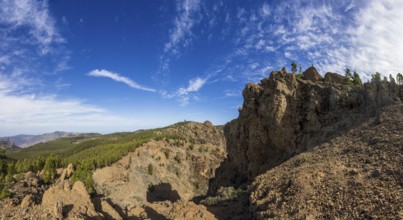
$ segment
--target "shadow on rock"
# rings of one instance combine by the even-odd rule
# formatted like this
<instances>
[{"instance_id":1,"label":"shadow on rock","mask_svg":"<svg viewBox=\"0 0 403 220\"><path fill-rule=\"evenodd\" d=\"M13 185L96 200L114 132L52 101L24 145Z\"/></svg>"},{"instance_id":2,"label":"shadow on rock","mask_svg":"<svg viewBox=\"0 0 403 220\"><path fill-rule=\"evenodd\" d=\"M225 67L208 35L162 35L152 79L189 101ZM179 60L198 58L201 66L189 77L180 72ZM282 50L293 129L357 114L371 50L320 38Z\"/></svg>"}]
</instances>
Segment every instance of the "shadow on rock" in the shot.
<instances>
[{"instance_id":1,"label":"shadow on rock","mask_svg":"<svg viewBox=\"0 0 403 220\"><path fill-rule=\"evenodd\" d=\"M157 220L168 220L167 218L160 214L150 207L146 206L145 208L144 206L145 211L147 214L147 215L150 219Z\"/></svg>"},{"instance_id":2,"label":"shadow on rock","mask_svg":"<svg viewBox=\"0 0 403 220\"><path fill-rule=\"evenodd\" d=\"M167 183L160 183L160 184L149 186L147 193L147 201L151 203L154 202L168 201L175 202L181 199L180 196L176 190L173 190L171 184Z\"/></svg>"}]
</instances>

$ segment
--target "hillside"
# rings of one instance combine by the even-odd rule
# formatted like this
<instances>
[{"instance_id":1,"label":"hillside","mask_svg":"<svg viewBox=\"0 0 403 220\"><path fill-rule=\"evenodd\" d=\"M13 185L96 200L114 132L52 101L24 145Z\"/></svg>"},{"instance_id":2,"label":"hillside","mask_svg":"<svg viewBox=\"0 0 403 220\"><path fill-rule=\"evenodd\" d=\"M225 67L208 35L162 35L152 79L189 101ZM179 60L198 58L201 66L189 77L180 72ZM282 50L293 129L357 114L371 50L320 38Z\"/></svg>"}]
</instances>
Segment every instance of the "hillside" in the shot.
<instances>
[{"instance_id":1,"label":"hillside","mask_svg":"<svg viewBox=\"0 0 403 220\"><path fill-rule=\"evenodd\" d=\"M15 145L13 141L9 139L4 139L0 138L0 148L7 149L15 150L20 148L16 145Z\"/></svg>"},{"instance_id":2,"label":"hillside","mask_svg":"<svg viewBox=\"0 0 403 220\"><path fill-rule=\"evenodd\" d=\"M194 197L206 194L209 181L214 175L214 171L225 157L225 143L222 128L215 127L208 121L202 124L193 122L183 122L164 128L134 132L62 138L15 152L8 152L9 158L25 158L21 163L17 162L14 167L26 166L17 164L31 163L36 164L39 157L48 157L44 169L36 174L30 172L16 176L10 185L11 198L3 200L0 204L0 209L5 216L17 219L24 218L24 213L20 210L29 208L30 216L47 219L56 217L52 213L53 206L61 205L62 216L70 218L76 218L116 216L112 219L143 215L155 216L156 210L167 216L177 215L181 212L171 213L176 209L186 209L185 216L192 210L194 216L212 215L208 213L206 209L189 201ZM67 169L60 169L55 170L54 180L46 184L45 178L47 174L46 168L49 158ZM88 211L80 210L77 204L85 206ZM70 212L63 211L68 207L74 207ZM92 170L97 168L94 173L92 179ZM128 213L121 212L127 208Z\"/></svg>"},{"instance_id":3,"label":"hillside","mask_svg":"<svg viewBox=\"0 0 403 220\"><path fill-rule=\"evenodd\" d=\"M21 148L24 148L32 146L39 143L43 143L57 139L62 138L60 137L75 136L79 133L55 131L57 132L43 134L41 135L19 135L7 137L2 138L7 139L12 141L16 145Z\"/></svg>"},{"instance_id":4,"label":"hillside","mask_svg":"<svg viewBox=\"0 0 403 220\"><path fill-rule=\"evenodd\" d=\"M330 219L334 218L343 219L403 219L403 173L402 169L403 161L403 104L397 104L385 108L379 116L367 120L360 125L337 137L317 146L311 150L300 154L282 164L255 178L251 186L251 205L254 218L261 219L271 218L276 219Z\"/></svg>"}]
</instances>

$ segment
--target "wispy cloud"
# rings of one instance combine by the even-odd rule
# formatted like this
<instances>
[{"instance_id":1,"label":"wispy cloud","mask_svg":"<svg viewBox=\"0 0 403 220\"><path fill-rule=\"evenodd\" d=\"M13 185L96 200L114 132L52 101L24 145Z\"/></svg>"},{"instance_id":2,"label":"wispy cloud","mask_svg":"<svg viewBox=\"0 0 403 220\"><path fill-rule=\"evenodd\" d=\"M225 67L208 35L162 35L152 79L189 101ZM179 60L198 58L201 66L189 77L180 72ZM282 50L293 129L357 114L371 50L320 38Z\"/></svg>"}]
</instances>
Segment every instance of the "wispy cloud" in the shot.
<instances>
[{"instance_id":1,"label":"wispy cloud","mask_svg":"<svg viewBox=\"0 0 403 220\"><path fill-rule=\"evenodd\" d=\"M175 96L179 98L180 104L181 106L185 106L188 105L191 100L198 101L200 100L199 96L197 94L198 91L204 86L207 81L209 77L203 78L197 77L197 78L190 80L189 79L188 86L186 87L179 88L175 94Z\"/></svg>"},{"instance_id":2,"label":"wispy cloud","mask_svg":"<svg viewBox=\"0 0 403 220\"><path fill-rule=\"evenodd\" d=\"M140 85L134 81L126 77L122 76L117 73L112 72L104 69L96 69L91 71L87 74L90 76L97 77L104 77L109 78L115 81L124 83L125 84L135 89L137 89L150 92L156 92L156 90L154 89L148 88Z\"/></svg>"},{"instance_id":3,"label":"wispy cloud","mask_svg":"<svg viewBox=\"0 0 403 220\"><path fill-rule=\"evenodd\" d=\"M160 57L160 62L159 69L154 79L159 81L163 78L167 78L167 72L169 72L170 65L172 61L176 59L180 54L181 50L185 49L191 44L193 36L192 28L201 21L201 15L199 12L201 7L200 4L200 0L179 0L175 3L177 4L176 11L177 15L174 21L173 28L170 29L169 38L168 42L166 42L164 46L164 50ZM163 81L166 79L161 80Z\"/></svg>"},{"instance_id":4,"label":"wispy cloud","mask_svg":"<svg viewBox=\"0 0 403 220\"><path fill-rule=\"evenodd\" d=\"M17 72L20 77L29 78L32 80L40 81L42 75L47 74L55 74L70 68L69 65L70 56L65 47L66 40L62 37L58 30L55 19L50 15L48 1L24 0L0 0L0 27L0 63L1 75L13 76Z\"/></svg>"},{"instance_id":5,"label":"wispy cloud","mask_svg":"<svg viewBox=\"0 0 403 220\"><path fill-rule=\"evenodd\" d=\"M387 0L373 1L355 0L329 1L294 1L288 0L273 4L264 3L257 6L252 6L238 9L236 13L237 23L235 27L236 36L233 40L233 51L221 61L225 64L216 65L215 69L221 69L219 75L222 80L239 81L257 81L268 74L271 69L289 65L292 60L296 59L297 63L305 68L313 64L324 74L329 71L342 73L346 67L357 70L364 79L369 79L373 72L379 71L385 74L402 72L403 64L397 57L403 57L403 44L400 38L403 34L403 9L403 2L398 0Z\"/></svg>"},{"instance_id":6,"label":"wispy cloud","mask_svg":"<svg viewBox=\"0 0 403 220\"><path fill-rule=\"evenodd\" d=\"M171 29L169 37L169 42L165 43L164 52L173 54L177 54L180 47L186 48L190 43L192 35L191 29L200 18L196 14L200 9L200 0L185 0L181 1L178 1L177 10L178 15L175 20L173 29Z\"/></svg>"},{"instance_id":7,"label":"wispy cloud","mask_svg":"<svg viewBox=\"0 0 403 220\"><path fill-rule=\"evenodd\" d=\"M8 28L6 32L10 33L15 30L27 28L29 31L30 38L34 40L29 42L39 45L41 54L49 53L52 49L51 44L63 42L65 40L61 37L56 28L54 19L49 14L49 7L47 1L25 0L0 0L0 6L0 23Z\"/></svg>"},{"instance_id":8,"label":"wispy cloud","mask_svg":"<svg viewBox=\"0 0 403 220\"><path fill-rule=\"evenodd\" d=\"M200 90L204 85L206 82L208 78L204 78L204 79L198 77L198 78L193 79L189 81L189 83L187 87L180 88L177 93L180 96L187 95L192 92L196 92Z\"/></svg>"},{"instance_id":9,"label":"wispy cloud","mask_svg":"<svg viewBox=\"0 0 403 220\"><path fill-rule=\"evenodd\" d=\"M204 77L206 78L197 77L188 81L188 85L180 88L175 91L170 93L165 91L160 92L161 95L165 98L171 99L172 98L176 98L180 101L180 106L185 106L189 104L191 100L195 101L199 101L201 99L198 95L199 90L207 83L210 77L210 76Z\"/></svg>"}]
</instances>

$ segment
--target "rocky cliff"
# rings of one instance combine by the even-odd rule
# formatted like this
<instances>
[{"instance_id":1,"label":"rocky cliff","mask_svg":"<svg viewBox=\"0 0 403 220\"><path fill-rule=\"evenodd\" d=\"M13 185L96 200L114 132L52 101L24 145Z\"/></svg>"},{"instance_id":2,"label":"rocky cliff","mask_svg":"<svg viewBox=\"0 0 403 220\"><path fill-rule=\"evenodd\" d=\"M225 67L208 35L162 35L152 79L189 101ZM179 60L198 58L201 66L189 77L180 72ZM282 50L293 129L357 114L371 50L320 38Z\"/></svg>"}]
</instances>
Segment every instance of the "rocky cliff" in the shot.
<instances>
[{"instance_id":1,"label":"rocky cliff","mask_svg":"<svg viewBox=\"0 0 403 220\"><path fill-rule=\"evenodd\" d=\"M368 83L363 86L349 86L327 81L320 81L313 83L312 81L299 79L294 74L272 71L269 78L264 79L258 84L248 84L243 92L244 102L237 118L226 125L224 129L227 142L228 157L217 172L217 178L211 182L210 191L214 192L218 187L232 185L238 186L251 181L256 176L280 164L295 155L308 150L317 145L323 143L356 126L365 119L378 113L383 107L399 101L403 98L402 88L394 84L387 82Z\"/></svg>"}]
</instances>

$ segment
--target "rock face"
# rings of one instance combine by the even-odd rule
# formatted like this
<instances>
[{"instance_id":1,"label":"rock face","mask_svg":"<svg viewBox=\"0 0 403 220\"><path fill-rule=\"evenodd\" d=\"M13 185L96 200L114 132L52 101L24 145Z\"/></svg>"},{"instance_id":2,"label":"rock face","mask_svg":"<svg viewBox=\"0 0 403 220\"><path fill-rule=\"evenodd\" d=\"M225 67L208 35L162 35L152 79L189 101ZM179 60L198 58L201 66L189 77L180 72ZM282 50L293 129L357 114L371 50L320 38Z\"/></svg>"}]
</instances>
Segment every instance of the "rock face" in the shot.
<instances>
[{"instance_id":1,"label":"rock face","mask_svg":"<svg viewBox=\"0 0 403 220\"><path fill-rule=\"evenodd\" d=\"M403 219L403 173L402 167L403 139L403 104L396 104L385 108L379 116L371 118L344 134L316 147L311 151L302 153L274 168L255 178L250 188L251 194L250 199L253 218L260 219Z\"/></svg>"},{"instance_id":2,"label":"rock face","mask_svg":"<svg viewBox=\"0 0 403 220\"><path fill-rule=\"evenodd\" d=\"M385 82L366 84L362 87L350 87L339 84L330 85L319 82L315 83L298 79L292 74L286 74L274 71L269 78L264 79L258 84L248 84L243 92L244 102L238 118L228 123L224 129L227 142L228 157L221 166L210 186L210 192L214 192L221 186L233 185L237 186L250 181L256 176L280 164L291 157L329 140L346 131L368 117L375 114L381 107L391 104L402 99L402 89L389 83Z\"/></svg>"},{"instance_id":3,"label":"rock face","mask_svg":"<svg viewBox=\"0 0 403 220\"><path fill-rule=\"evenodd\" d=\"M322 81L323 79L323 78L319 73L315 67L312 66L310 67L306 70L303 73L303 79L305 80L309 80L313 82L315 82Z\"/></svg>"}]
</instances>

